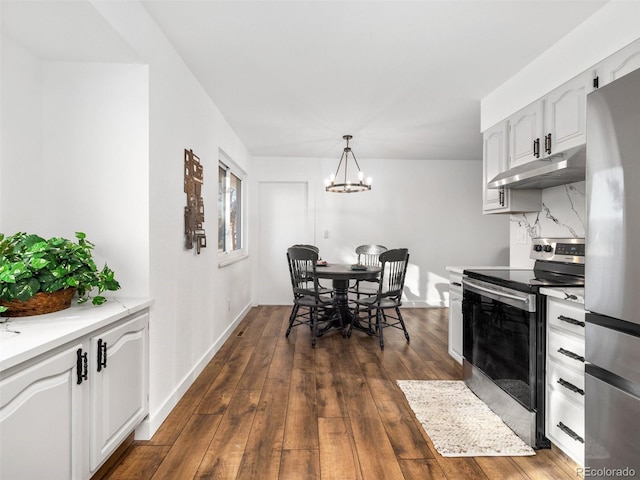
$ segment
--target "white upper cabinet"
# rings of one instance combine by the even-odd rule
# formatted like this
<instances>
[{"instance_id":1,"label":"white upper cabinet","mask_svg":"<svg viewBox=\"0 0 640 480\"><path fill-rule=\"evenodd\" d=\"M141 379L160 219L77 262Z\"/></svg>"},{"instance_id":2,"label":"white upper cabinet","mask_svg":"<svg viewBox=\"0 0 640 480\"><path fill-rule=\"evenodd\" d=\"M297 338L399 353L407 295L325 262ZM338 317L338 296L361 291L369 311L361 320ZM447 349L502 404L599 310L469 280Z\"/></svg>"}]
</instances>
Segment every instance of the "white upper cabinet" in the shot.
<instances>
[{"instance_id":1,"label":"white upper cabinet","mask_svg":"<svg viewBox=\"0 0 640 480\"><path fill-rule=\"evenodd\" d=\"M540 158L540 140L543 130L543 101L538 101L526 107L508 118L509 128L509 166L510 168L530 162Z\"/></svg>"},{"instance_id":2,"label":"white upper cabinet","mask_svg":"<svg viewBox=\"0 0 640 480\"><path fill-rule=\"evenodd\" d=\"M586 143L586 96L594 89L593 82L594 76L592 72L584 72L550 93L544 98L544 129L541 148L541 158L582 145Z\"/></svg>"},{"instance_id":3,"label":"white upper cabinet","mask_svg":"<svg viewBox=\"0 0 640 480\"><path fill-rule=\"evenodd\" d=\"M498 210L503 210L508 207L508 198L505 198L505 189L487 189L486 184L497 175L506 169L508 156L507 147L507 122L501 122L501 123L489 129L483 133L483 193L483 212Z\"/></svg>"},{"instance_id":4,"label":"white upper cabinet","mask_svg":"<svg viewBox=\"0 0 640 480\"><path fill-rule=\"evenodd\" d=\"M510 213L540 211L541 207L541 192L537 190L512 190L503 188L495 189L487 189L487 183L500 173L504 172L508 167L509 144L508 121L503 121L483 133L483 213Z\"/></svg>"},{"instance_id":5,"label":"white upper cabinet","mask_svg":"<svg viewBox=\"0 0 640 480\"><path fill-rule=\"evenodd\" d=\"M546 158L552 155L586 143L586 95L593 90L593 72L584 72L553 91L541 99L524 108L508 118L509 126L509 169L537 160Z\"/></svg>"},{"instance_id":6,"label":"white upper cabinet","mask_svg":"<svg viewBox=\"0 0 640 480\"><path fill-rule=\"evenodd\" d=\"M603 86L639 68L640 68L640 40L637 40L606 59L597 66L598 79L599 87Z\"/></svg>"}]
</instances>

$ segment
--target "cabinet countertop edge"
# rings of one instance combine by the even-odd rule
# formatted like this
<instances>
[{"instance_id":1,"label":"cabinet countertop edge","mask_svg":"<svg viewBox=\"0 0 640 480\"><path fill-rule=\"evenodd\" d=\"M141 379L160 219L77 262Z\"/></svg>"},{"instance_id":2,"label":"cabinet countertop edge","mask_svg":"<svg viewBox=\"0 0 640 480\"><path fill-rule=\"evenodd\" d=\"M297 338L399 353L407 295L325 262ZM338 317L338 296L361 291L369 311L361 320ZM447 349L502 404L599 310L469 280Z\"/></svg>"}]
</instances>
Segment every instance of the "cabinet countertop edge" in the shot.
<instances>
[{"instance_id":1,"label":"cabinet countertop edge","mask_svg":"<svg viewBox=\"0 0 640 480\"><path fill-rule=\"evenodd\" d=\"M547 296L573 302L577 304L584 305L584 288L580 287L545 287L540 289L540 293Z\"/></svg>"},{"instance_id":2,"label":"cabinet countertop edge","mask_svg":"<svg viewBox=\"0 0 640 480\"><path fill-rule=\"evenodd\" d=\"M8 370L22 363L87 335L105 326L150 307L154 301L149 298L126 298L112 297L105 304L98 306L83 304L79 305L74 301L70 308L61 311L43 315L24 317L5 317L0 325L0 373L4 373Z\"/></svg>"},{"instance_id":3,"label":"cabinet countertop edge","mask_svg":"<svg viewBox=\"0 0 640 480\"><path fill-rule=\"evenodd\" d=\"M502 266L497 266L445 266L445 269L450 272L462 274L464 270L470 269L481 270L502 270L515 269L518 267Z\"/></svg>"}]
</instances>

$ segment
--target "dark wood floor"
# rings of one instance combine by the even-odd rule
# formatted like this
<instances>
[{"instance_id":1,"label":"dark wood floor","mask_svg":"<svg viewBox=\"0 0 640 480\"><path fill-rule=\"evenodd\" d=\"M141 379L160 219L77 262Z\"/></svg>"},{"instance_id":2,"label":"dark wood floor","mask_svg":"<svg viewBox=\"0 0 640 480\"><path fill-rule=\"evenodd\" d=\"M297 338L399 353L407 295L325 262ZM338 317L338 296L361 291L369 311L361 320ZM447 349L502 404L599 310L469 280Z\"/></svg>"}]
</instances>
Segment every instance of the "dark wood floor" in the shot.
<instances>
[{"instance_id":1,"label":"dark wood floor","mask_svg":"<svg viewBox=\"0 0 640 480\"><path fill-rule=\"evenodd\" d=\"M438 454L414 417L395 381L399 379L460 379L461 368L447 353L447 309L403 309L412 343L407 344L401 330L385 329L385 351L380 351L377 339L356 331L349 340L335 332L318 339L317 348L311 349L309 328L302 326L294 328L288 340L284 337L290 306L253 308L199 377L150 441L136 441L103 477L111 480L132 479L292 479L362 480L401 479L577 479L575 465L554 450L541 450L533 457L500 457L444 458Z\"/></svg>"}]
</instances>

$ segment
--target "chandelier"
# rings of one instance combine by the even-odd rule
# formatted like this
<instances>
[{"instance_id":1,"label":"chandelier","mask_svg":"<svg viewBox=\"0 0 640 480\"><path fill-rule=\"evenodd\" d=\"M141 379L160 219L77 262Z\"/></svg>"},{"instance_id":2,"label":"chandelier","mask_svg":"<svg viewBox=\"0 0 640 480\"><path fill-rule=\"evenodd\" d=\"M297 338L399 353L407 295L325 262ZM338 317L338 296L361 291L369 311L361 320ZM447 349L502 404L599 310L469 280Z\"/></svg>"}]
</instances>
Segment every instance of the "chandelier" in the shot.
<instances>
[{"instance_id":1,"label":"chandelier","mask_svg":"<svg viewBox=\"0 0 640 480\"><path fill-rule=\"evenodd\" d=\"M330 178L325 180L325 190L329 192L346 193L363 192L371 189L371 177L367 178L366 183L364 180L364 175L360 168L356 158L349 146L349 141L353 137L350 135L344 135L343 138L346 142L346 146L343 151L338 167L335 173L331 174ZM350 153L357 169L357 181L352 181L348 179L348 171L349 155ZM343 173L341 173L341 166L343 169Z\"/></svg>"}]
</instances>

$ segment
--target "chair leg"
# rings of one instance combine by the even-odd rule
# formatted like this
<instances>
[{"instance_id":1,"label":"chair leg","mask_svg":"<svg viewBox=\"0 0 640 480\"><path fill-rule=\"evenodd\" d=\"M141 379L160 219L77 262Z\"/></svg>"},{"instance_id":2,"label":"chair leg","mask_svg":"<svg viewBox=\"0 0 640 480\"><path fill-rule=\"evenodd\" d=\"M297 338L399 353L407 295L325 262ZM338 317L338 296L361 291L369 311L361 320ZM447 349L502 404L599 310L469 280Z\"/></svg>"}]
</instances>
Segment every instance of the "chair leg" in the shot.
<instances>
[{"instance_id":1,"label":"chair leg","mask_svg":"<svg viewBox=\"0 0 640 480\"><path fill-rule=\"evenodd\" d=\"M347 329L346 336L348 338L350 338L352 334L353 326L353 322L357 320L359 317L359 311L360 305L356 303L355 311L354 311L352 320L349 324Z\"/></svg>"},{"instance_id":2,"label":"chair leg","mask_svg":"<svg viewBox=\"0 0 640 480\"><path fill-rule=\"evenodd\" d=\"M410 339L409 334L407 330L402 316L399 308L397 307L396 306L396 310L398 317L398 319L402 327L407 342L410 342Z\"/></svg>"},{"instance_id":3,"label":"chair leg","mask_svg":"<svg viewBox=\"0 0 640 480\"><path fill-rule=\"evenodd\" d=\"M311 323L312 333L312 340L311 342L312 348L315 348L317 335L317 310L316 308L312 308L310 312Z\"/></svg>"},{"instance_id":4,"label":"chair leg","mask_svg":"<svg viewBox=\"0 0 640 480\"><path fill-rule=\"evenodd\" d=\"M383 333L384 327L383 329L382 319L384 315L384 311L381 309L377 309L376 314L376 325L378 330L380 347L381 350L384 350L384 342Z\"/></svg>"},{"instance_id":5,"label":"chair leg","mask_svg":"<svg viewBox=\"0 0 640 480\"><path fill-rule=\"evenodd\" d=\"M292 311L290 315L289 324L285 337L288 338L288 337L290 333L300 305L294 304Z\"/></svg>"}]
</instances>

